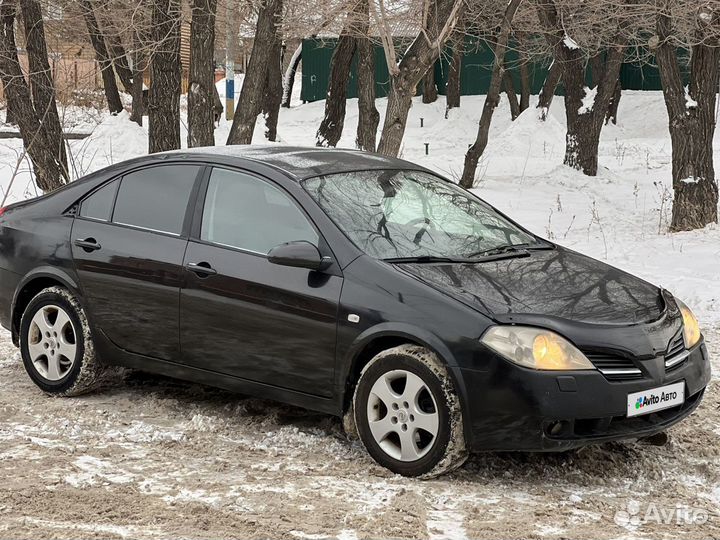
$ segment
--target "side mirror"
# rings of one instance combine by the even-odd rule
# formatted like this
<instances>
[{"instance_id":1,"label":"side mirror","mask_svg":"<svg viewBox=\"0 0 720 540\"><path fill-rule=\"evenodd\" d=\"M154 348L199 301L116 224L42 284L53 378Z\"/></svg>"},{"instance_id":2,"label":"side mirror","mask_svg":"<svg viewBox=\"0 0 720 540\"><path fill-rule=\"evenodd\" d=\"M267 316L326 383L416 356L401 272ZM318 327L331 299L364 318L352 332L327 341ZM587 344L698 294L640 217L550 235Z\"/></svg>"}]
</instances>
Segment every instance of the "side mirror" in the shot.
<instances>
[{"instance_id":1,"label":"side mirror","mask_svg":"<svg viewBox=\"0 0 720 540\"><path fill-rule=\"evenodd\" d=\"M294 241L281 244L271 249L268 253L268 259L270 263L286 266L304 268L317 271L323 270L329 267L332 263L331 257L322 257L318 248L310 242L302 240L303 241Z\"/></svg>"}]
</instances>

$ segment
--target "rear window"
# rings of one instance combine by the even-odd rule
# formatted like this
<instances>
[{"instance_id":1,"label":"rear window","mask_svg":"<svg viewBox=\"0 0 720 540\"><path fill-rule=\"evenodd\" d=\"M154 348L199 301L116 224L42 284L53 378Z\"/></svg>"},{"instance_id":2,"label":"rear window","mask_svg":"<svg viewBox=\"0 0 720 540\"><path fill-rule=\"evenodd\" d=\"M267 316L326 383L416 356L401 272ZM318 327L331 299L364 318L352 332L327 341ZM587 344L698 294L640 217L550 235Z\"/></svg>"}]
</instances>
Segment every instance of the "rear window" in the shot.
<instances>
[{"instance_id":1,"label":"rear window","mask_svg":"<svg viewBox=\"0 0 720 540\"><path fill-rule=\"evenodd\" d=\"M192 189L201 167L190 165L163 165L144 169L125 175L122 179L114 209L112 221L119 224L129 225L160 232L180 234Z\"/></svg>"},{"instance_id":2,"label":"rear window","mask_svg":"<svg viewBox=\"0 0 720 540\"><path fill-rule=\"evenodd\" d=\"M83 201L81 205L79 214L81 217L106 221L110 221L115 195L119 182L116 180L109 183L97 190Z\"/></svg>"}]
</instances>

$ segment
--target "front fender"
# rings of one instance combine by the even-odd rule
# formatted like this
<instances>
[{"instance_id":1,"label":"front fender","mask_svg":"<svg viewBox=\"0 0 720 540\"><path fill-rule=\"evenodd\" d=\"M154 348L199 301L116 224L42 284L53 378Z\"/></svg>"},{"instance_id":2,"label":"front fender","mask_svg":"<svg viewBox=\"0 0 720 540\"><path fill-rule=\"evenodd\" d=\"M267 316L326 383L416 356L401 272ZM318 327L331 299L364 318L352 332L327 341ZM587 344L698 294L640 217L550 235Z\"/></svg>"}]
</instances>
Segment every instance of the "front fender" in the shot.
<instances>
[{"instance_id":1,"label":"front fender","mask_svg":"<svg viewBox=\"0 0 720 540\"><path fill-rule=\"evenodd\" d=\"M363 351L375 341L384 338L397 338L418 344L429 349L435 353L447 368L448 374L451 378L458 396L463 411L467 411L468 393L455 357L449 347L436 335L420 327L405 323L383 322L367 328L355 338L341 362L339 369L339 387L342 394L341 402L345 404L343 408L349 405L353 388L349 383L351 376L355 373L358 361ZM465 421L465 435L467 441L469 422Z\"/></svg>"}]
</instances>

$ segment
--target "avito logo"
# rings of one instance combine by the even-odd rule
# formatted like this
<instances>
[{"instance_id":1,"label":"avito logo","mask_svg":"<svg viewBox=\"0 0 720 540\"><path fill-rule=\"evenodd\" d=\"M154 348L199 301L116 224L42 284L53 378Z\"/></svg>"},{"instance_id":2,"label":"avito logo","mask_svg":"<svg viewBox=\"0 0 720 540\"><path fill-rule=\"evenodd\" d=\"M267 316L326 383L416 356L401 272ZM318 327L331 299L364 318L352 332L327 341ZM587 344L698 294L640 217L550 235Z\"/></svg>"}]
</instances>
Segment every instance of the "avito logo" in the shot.
<instances>
[{"instance_id":1,"label":"avito logo","mask_svg":"<svg viewBox=\"0 0 720 540\"><path fill-rule=\"evenodd\" d=\"M638 397L635 406L636 409L640 409L646 406L653 405L663 402L673 400L677 398L677 392L662 392L659 396L655 394L651 394L648 396L642 396Z\"/></svg>"}]
</instances>

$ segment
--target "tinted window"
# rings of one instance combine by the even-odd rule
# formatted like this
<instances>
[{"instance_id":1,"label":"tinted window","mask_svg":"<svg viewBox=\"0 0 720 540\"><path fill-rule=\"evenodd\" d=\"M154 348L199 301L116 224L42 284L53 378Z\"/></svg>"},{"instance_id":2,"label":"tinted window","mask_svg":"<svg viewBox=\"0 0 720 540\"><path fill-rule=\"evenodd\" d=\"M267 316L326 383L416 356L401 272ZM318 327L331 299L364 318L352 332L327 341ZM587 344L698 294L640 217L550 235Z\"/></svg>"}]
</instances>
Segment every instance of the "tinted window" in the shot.
<instances>
[{"instance_id":1,"label":"tinted window","mask_svg":"<svg viewBox=\"0 0 720 540\"><path fill-rule=\"evenodd\" d=\"M113 216L113 222L121 224L131 225L158 231L180 234L192 188L201 167L188 165L168 165L152 167L131 173L123 177L119 190Z\"/></svg>"},{"instance_id":2,"label":"tinted window","mask_svg":"<svg viewBox=\"0 0 720 540\"><path fill-rule=\"evenodd\" d=\"M80 212L80 216L83 217L108 221L111 216L114 199L118 184L118 181L112 181L95 192L84 200L81 205Z\"/></svg>"},{"instance_id":3,"label":"tinted window","mask_svg":"<svg viewBox=\"0 0 720 540\"><path fill-rule=\"evenodd\" d=\"M282 243L299 240L306 240L318 245L318 235L292 199L283 191L264 181L246 174L222 169L214 169L211 176L205 201L202 224L201 239L216 243L265 254L272 248Z\"/></svg>"}]
</instances>

